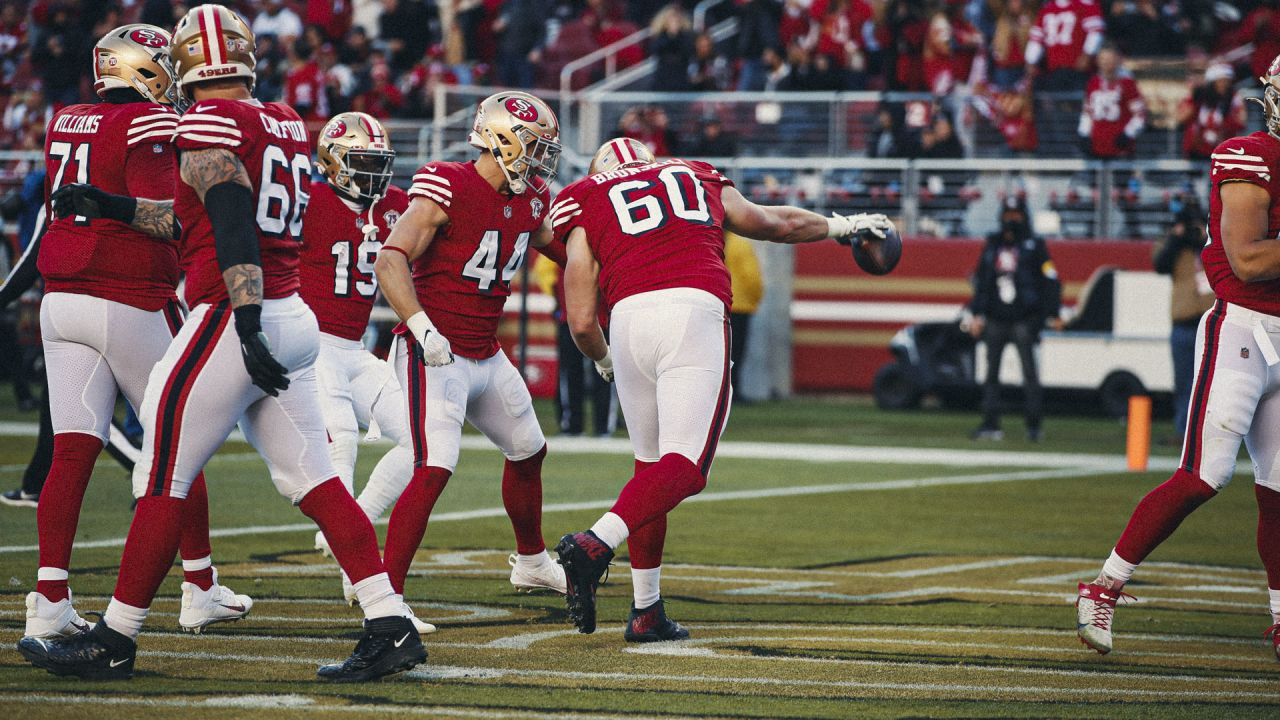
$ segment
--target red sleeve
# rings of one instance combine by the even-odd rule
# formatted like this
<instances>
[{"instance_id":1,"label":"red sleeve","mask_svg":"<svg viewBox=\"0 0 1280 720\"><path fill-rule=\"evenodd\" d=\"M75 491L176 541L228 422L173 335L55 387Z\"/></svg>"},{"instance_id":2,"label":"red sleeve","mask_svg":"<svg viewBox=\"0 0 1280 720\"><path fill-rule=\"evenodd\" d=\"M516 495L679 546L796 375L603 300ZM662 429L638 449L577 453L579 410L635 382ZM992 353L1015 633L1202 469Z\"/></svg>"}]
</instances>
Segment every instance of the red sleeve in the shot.
<instances>
[{"instance_id":1,"label":"red sleeve","mask_svg":"<svg viewBox=\"0 0 1280 720\"><path fill-rule=\"evenodd\" d=\"M700 181L705 183L709 182L724 187L734 187L734 182L721 173L711 164L699 161L688 161L689 166L694 169Z\"/></svg>"},{"instance_id":2,"label":"red sleeve","mask_svg":"<svg viewBox=\"0 0 1280 720\"><path fill-rule=\"evenodd\" d=\"M1216 147L1212 154L1212 180L1214 185L1234 181L1247 182L1270 190L1273 170L1266 159L1268 156L1260 145L1250 137L1228 139Z\"/></svg>"},{"instance_id":3,"label":"red sleeve","mask_svg":"<svg viewBox=\"0 0 1280 720\"><path fill-rule=\"evenodd\" d=\"M582 207L584 202L580 197L580 183L576 183L564 189L557 197L551 208L549 215L552 225L554 242L566 246L569 233L574 228L580 226L583 216Z\"/></svg>"},{"instance_id":4,"label":"red sleeve","mask_svg":"<svg viewBox=\"0 0 1280 720\"><path fill-rule=\"evenodd\" d=\"M453 197L453 185L450 179L450 166L443 164L428 164L417 171L413 178L413 182L408 192L410 201L420 197L434 201L449 216Z\"/></svg>"},{"instance_id":5,"label":"red sleeve","mask_svg":"<svg viewBox=\"0 0 1280 720\"><path fill-rule=\"evenodd\" d=\"M202 101L193 105L181 118L177 124L174 142L178 150L193 150L215 148L230 149L238 154L243 145L243 135L237 123L236 103L240 101L219 99Z\"/></svg>"},{"instance_id":6,"label":"red sleeve","mask_svg":"<svg viewBox=\"0 0 1280 720\"><path fill-rule=\"evenodd\" d=\"M562 239L554 239L545 246L541 248L537 248L538 253L548 258L561 268L564 268L567 262L567 247Z\"/></svg>"},{"instance_id":7,"label":"red sleeve","mask_svg":"<svg viewBox=\"0 0 1280 720\"><path fill-rule=\"evenodd\" d=\"M1081 25L1082 29L1087 33L1101 32L1105 31L1105 21L1097 3L1086 3L1082 9L1081 16L1082 20Z\"/></svg>"},{"instance_id":8,"label":"red sleeve","mask_svg":"<svg viewBox=\"0 0 1280 720\"><path fill-rule=\"evenodd\" d=\"M130 148L126 155L125 170L128 192L131 197L158 200L169 200L174 198L176 177L175 172L175 155L171 144L155 142L141 144Z\"/></svg>"}]
</instances>

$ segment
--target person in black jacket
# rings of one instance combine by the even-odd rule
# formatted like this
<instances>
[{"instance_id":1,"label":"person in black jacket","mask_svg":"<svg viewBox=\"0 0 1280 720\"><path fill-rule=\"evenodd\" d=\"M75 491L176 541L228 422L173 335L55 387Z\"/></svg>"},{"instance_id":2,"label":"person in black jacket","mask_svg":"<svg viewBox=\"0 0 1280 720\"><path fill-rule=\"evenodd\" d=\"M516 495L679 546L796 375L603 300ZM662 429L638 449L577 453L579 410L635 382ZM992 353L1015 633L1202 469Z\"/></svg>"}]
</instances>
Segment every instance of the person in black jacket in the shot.
<instances>
[{"instance_id":1,"label":"person in black jacket","mask_svg":"<svg viewBox=\"0 0 1280 720\"><path fill-rule=\"evenodd\" d=\"M1032 442L1040 441L1043 397L1035 356L1040 330L1049 319L1055 328L1061 328L1059 317L1061 287L1044 241L1032 235L1024 201L1011 197L1002 204L999 231L988 237L973 278L974 295L969 307L972 317L969 323L970 334L985 343L987 367L982 400L983 422L973 434L974 439L1003 439L1000 423L999 371L1005 347L1010 341L1016 345L1024 377L1025 409L1027 437Z\"/></svg>"}]
</instances>

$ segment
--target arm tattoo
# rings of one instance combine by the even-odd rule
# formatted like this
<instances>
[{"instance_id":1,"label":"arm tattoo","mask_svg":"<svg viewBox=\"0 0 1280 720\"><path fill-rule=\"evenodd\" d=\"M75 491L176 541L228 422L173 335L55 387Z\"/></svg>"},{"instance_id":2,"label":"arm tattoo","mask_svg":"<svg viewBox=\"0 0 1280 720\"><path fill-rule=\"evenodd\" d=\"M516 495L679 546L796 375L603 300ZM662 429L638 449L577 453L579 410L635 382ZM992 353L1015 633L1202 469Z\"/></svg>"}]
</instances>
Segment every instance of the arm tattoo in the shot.
<instances>
[{"instance_id":1,"label":"arm tattoo","mask_svg":"<svg viewBox=\"0 0 1280 720\"><path fill-rule=\"evenodd\" d=\"M224 182L234 182L253 189L245 168L237 156L229 150L217 149L201 149L181 153L180 168L181 179L195 190L202 203L209 188Z\"/></svg>"},{"instance_id":2,"label":"arm tattoo","mask_svg":"<svg viewBox=\"0 0 1280 720\"><path fill-rule=\"evenodd\" d=\"M228 290L228 294L232 308L250 304L261 304L263 300L263 275L261 266L249 264L239 264L226 269L222 275Z\"/></svg>"},{"instance_id":3,"label":"arm tattoo","mask_svg":"<svg viewBox=\"0 0 1280 720\"><path fill-rule=\"evenodd\" d=\"M177 222L172 200L151 200L139 198L137 202L135 214L131 227L156 238L169 240L177 238Z\"/></svg>"}]
</instances>

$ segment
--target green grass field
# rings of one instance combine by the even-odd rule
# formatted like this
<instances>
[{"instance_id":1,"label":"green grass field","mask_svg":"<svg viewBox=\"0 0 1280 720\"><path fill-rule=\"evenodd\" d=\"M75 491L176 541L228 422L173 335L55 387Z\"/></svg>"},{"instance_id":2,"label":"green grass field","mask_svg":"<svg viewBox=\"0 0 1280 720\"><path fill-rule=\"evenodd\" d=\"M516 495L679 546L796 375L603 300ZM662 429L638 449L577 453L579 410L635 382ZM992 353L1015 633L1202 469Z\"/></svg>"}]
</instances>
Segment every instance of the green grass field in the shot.
<instances>
[{"instance_id":1,"label":"green grass field","mask_svg":"<svg viewBox=\"0 0 1280 720\"><path fill-rule=\"evenodd\" d=\"M620 637L631 595L627 567L620 561L601 592L600 629L591 637L574 633L558 596L515 594L507 581L506 555L514 543L498 496L502 457L493 449L467 449L435 515L407 586L410 601L440 632L425 638L431 659L415 672L373 685L331 686L315 680L315 665L346 656L358 635L359 614L342 605L336 566L314 552L305 518L274 493L261 462L242 444L231 444L208 467L215 559L224 583L256 598L250 617L194 637L177 632L179 571L170 573L141 639L136 678L128 683L86 683L53 677L26 665L13 647L23 627L23 595L35 586L35 512L0 507L0 707L24 718L294 717L631 718L655 716L780 718L913 717L1274 717L1280 714L1280 667L1260 634L1267 625L1265 581L1254 547L1255 507L1247 474L1193 516L1145 565L1129 589L1141 602L1118 610L1116 652L1102 658L1079 645L1073 628L1075 582L1094 576L1137 499L1168 472L1123 473L1123 427L1097 418L1050 419L1040 446L1019 439L979 446L965 439L975 417L937 412L887 415L858 400L802 400L736 408L707 490L672 514L663 580L669 613L694 633L689 642L630 648ZM546 539L589 525L616 495L632 464L623 441L558 443L554 437L545 470ZM80 612L104 610L130 515L127 476L108 460L101 463L85 504L71 579ZM15 487L33 440L0 436L0 487ZM382 446L364 446L360 474L370 471ZM1153 464L1167 468L1177 449L1160 447ZM0 421L33 422L34 417L0 413Z\"/></svg>"}]
</instances>

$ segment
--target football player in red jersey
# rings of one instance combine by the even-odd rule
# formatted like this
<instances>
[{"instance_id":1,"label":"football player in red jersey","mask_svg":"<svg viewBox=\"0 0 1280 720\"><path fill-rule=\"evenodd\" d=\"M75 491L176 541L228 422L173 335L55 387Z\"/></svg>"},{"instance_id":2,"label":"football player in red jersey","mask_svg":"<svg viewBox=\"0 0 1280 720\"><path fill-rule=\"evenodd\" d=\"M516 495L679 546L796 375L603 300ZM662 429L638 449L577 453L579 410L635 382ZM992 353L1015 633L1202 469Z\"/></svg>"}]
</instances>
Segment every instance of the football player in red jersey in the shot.
<instances>
[{"instance_id":1,"label":"football player in red jersey","mask_svg":"<svg viewBox=\"0 0 1280 720\"><path fill-rule=\"evenodd\" d=\"M527 93L501 92L480 102L470 142L483 152L474 163L429 163L418 171L409 193L412 201L380 253L375 266L381 290L401 320L402 342L397 342L397 372L406 395L415 460L413 478L392 512L383 556L396 591L402 593L405 575L425 532L430 512L457 464L463 421L469 421L499 447L507 458L502 481L503 502L515 531L517 548L510 580L519 589L547 588L564 593L564 573L546 551L541 531L541 466L547 450L527 386L500 347L495 334L511 285L530 245L542 249L551 239L543 224L549 204L548 184L559 158L558 123L549 105Z\"/></svg>"},{"instance_id":2,"label":"football player in red jersey","mask_svg":"<svg viewBox=\"0 0 1280 720\"><path fill-rule=\"evenodd\" d=\"M317 144L317 166L327 181L311 185L310 200L303 220L300 295L317 317L320 330L320 349L316 361L316 373L329 442L329 453L346 488L353 494L359 427L374 428L397 444L379 460L357 502L371 522L376 520L400 497L412 474L412 451L403 399L391 365L367 351L361 341L368 324L377 291L377 279L372 267L387 235L410 203L405 191L390 185L395 154L383 124L365 113L351 112L337 115L322 127ZM344 597L349 603L356 600L349 578L343 576ZM322 532L317 532L315 545L327 555L331 552ZM420 632L434 632L434 625L413 619Z\"/></svg>"},{"instance_id":3,"label":"football player in red jersey","mask_svg":"<svg viewBox=\"0 0 1280 720\"><path fill-rule=\"evenodd\" d=\"M1134 79L1122 66L1123 59L1116 45L1103 45L1097 56L1098 72L1088 82L1077 131L1085 155L1103 159L1130 158L1134 156L1137 138L1142 132L1146 122L1145 104Z\"/></svg>"},{"instance_id":4,"label":"football player in red jersey","mask_svg":"<svg viewBox=\"0 0 1280 720\"><path fill-rule=\"evenodd\" d=\"M175 294L179 271L172 224L161 224L131 209L117 221L94 216L60 216L52 222L41 239L37 266L47 281L41 316L54 439L53 461L37 512L40 554L36 591L27 594L26 637L60 638L89 629L72 607L68 569L83 499L96 459L107 440L117 395L123 393L133 407L141 407L150 370L162 357L183 319ZM122 193L172 204L175 160L169 140L179 119L170 104L169 33L155 26L137 24L115 28L98 41L93 52L95 89L104 102L69 106L54 116L46 136L47 188L60 206L68 194ZM207 499L203 475L195 476L183 514L180 546L184 569L181 627L197 632L212 622L240 619L253 602L217 584L210 556Z\"/></svg>"},{"instance_id":5,"label":"football player in red jersey","mask_svg":"<svg viewBox=\"0 0 1280 720\"><path fill-rule=\"evenodd\" d=\"M113 597L101 621L87 633L52 641L24 638L18 647L30 662L55 674L97 678L131 677L138 635L151 602L172 561L181 531L182 507L194 477L238 423L267 462L274 485L322 528L338 561L351 578L366 616L364 635L346 662L320 667L319 676L328 680L362 681L405 670L425 660L426 652L383 568L373 528L336 473L328 453L313 365L318 351L318 327L313 313L298 295L301 224L309 186L310 154L303 122L289 106L252 100L255 58L253 33L239 16L219 4L193 8L174 29L171 53L181 91L194 103L177 124L173 142L180 156L180 179L171 219L182 225L181 253L191 317L152 371L139 414L145 430L142 456L132 477L137 504ZM157 211L153 203L137 200L137 213Z\"/></svg>"},{"instance_id":6,"label":"football player in red jersey","mask_svg":"<svg viewBox=\"0 0 1280 720\"><path fill-rule=\"evenodd\" d=\"M658 162L644 144L622 137L608 142L596 153L586 178L567 186L558 196L549 216L555 238L567 241L568 260L564 279L568 322L577 344L607 380L617 379L618 393L635 454L636 475L625 485L614 507L588 530L563 536L555 549L568 577L567 606L577 628L584 633L594 632L596 624L595 590L617 547L627 540L631 559L634 601L624 638L631 643L686 639L689 632L666 616L658 585L668 512L704 487L730 407L730 278L723 259L725 229L750 238L786 243L812 242L831 237L850 243L896 232L884 215L835 216L829 219L798 207L762 207L748 201L711 164L673 159ZM610 310L610 349L597 321L599 293Z\"/></svg>"},{"instance_id":7,"label":"football player in red jersey","mask_svg":"<svg viewBox=\"0 0 1280 720\"><path fill-rule=\"evenodd\" d=\"M1274 369L1280 362L1280 218L1280 59L1276 57L1262 81L1266 130L1222 142L1211 155L1209 239L1200 258L1217 300L1198 327L1196 369L1180 466L1169 480L1148 493L1138 505L1096 580L1078 585L1077 628L1082 643L1104 655L1113 648L1112 621L1116 604L1137 566L1198 507L1216 495L1233 477L1240 445L1243 440L1254 463L1258 515L1257 548L1267 572L1271 612L1276 623L1280 623L1280 434L1280 376ZM1268 630L1280 658L1280 624Z\"/></svg>"}]
</instances>

